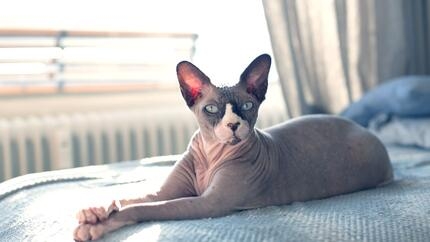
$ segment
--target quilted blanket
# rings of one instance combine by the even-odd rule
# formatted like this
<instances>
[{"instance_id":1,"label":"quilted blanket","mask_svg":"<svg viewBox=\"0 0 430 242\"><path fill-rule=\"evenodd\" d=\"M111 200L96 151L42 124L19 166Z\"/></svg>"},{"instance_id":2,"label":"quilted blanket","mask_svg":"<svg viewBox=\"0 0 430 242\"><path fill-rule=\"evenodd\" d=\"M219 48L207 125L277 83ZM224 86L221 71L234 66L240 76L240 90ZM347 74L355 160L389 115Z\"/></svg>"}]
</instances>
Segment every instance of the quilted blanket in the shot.
<instances>
[{"instance_id":1,"label":"quilted blanket","mask_svg":"<svg viewBox=\"0 0 430 242\"><path fill-rule=\"evenodd\" d=\"M257 241L383 241L430 241L430 150L411 148L390 147L389 152L394 166L395 180L391 185L325 199L264 208L239 212L225 217L194 220L172 221L155 221L128 226L106 235L101 241L244 241L250 242ZM86 206L119 197L138 196L148 192L159 186L170 170L176 156L150 158L139 161L133 161L101 166L86 167L26 175L0 183L0 241L72 241L72 231L78 225L74 215L78 209Z\"/></svg>"}]
</instances>

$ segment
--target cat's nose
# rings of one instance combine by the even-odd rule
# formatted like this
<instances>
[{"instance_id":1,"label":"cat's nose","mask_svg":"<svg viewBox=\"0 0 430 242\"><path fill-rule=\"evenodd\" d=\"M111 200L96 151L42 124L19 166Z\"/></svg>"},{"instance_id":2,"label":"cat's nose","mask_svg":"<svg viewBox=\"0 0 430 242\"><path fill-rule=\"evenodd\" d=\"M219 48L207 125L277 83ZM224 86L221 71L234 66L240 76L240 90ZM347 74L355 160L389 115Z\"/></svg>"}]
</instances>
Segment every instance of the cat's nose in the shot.
<instances>
[{"instance_id":1,"label":"cat's nose","mask_svg":"<svg viewBox=\"0 0 430 242\"><path fill-rule=\"evenodd\" d=\"M228 123L227 125L232 131L236 131L240 124L240 122L235 122L237 123Z\"/></svg>"}]
</instances>

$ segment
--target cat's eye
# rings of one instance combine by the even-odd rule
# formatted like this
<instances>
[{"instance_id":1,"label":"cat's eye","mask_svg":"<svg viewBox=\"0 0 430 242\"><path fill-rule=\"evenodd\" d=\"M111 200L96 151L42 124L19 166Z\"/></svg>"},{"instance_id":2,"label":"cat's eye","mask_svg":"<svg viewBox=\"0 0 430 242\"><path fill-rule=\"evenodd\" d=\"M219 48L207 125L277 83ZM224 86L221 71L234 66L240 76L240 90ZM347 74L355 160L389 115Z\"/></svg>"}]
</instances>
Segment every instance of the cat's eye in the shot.
<instances>
[{"instance_id":1,"label":"cat's eye","mask_svg":"<svg viewBox=\"0 0 430 242\"><path fill-rule=\"evenodd\" d=\"M242 110L248 111L249 110L252 108L253 108L253 103L251 102L247 102L242 105Z\"/></svg>"},{"instance_id":2,"label":"cat's eye","mask_svg":"<svg viewBox=\"0 0 430 242\"><path fill-rule=\"evenodd\" d=\"M210 105L207 105L204 107L207 112L213 114L217 113L219 110L217 106L212 104L208 104Z\"/></svg>"}]
</instances>

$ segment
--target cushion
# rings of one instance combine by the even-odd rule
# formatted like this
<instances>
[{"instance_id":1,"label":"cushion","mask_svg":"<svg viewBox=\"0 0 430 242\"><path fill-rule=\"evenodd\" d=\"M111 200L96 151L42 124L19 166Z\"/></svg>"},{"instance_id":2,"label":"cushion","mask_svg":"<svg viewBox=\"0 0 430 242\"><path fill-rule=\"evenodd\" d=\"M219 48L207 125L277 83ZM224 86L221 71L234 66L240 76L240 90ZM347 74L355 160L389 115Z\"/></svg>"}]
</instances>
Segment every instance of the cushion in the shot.
<instances>
[{"instance_id":1,"label":"cushion","mask_svg":"<svg viewBox=\"0 0 430 242\"><path fill-rule=\"evenodd\" d=\"M340 115L350 119L365 127L369 125L370 120L381 114L389 114L404 117L430 116L430 76L403 76L386 82L365 94L362 98L345 109Z\"/></svg>"},{"instance_id":2,"label":"cushion","mask_svg":"<svg viewBox=\"0 0 430 242\"><path fill-rule=\"evenodd\" d=\"M430 149L430 117L418 118L403 118L395 116L390 117L386 115L381 115L376 118L372 119L369 124L369 129L382 140L385 144L391 144L409 146L413 146Z\"/></svg>"}]
</instances>

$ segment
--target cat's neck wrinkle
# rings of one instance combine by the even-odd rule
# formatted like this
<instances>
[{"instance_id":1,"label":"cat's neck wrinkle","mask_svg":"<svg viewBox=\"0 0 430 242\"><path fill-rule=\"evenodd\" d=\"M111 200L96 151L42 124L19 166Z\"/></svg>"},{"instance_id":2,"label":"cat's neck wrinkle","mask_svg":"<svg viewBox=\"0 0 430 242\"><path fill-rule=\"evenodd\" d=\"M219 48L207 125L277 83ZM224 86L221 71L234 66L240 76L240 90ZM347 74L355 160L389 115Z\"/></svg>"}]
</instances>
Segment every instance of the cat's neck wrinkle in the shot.
<instances>
[{"instance_id":1,"label":"cat's neck wrinkle","mask_svg":"<svg viewBox=\"0 0 430 242\"><path fill-rule=\"evenodd\" d=\"M196 176L196 181L195 188L198 194L202 194L208 186L217 170L230 163L255 162L255 160L251 157L257 157L260 152L261 146L261 142L259 142L259 138L256 130L254 130L247 138L235 145L224 144L217 142L210 142L204 139L202 133L200 132L196 135L190 147L190 151L193 156L194 160L193 159Z\"/></svg>"},{"instance_id":2,"label":"cat's neck wrinkle","mask_svg":"<svg viewBox=\"0 0 430 242\"><path fill-rule=\"evenodd\" d=\"M202 139L203 144L202 146L205 158L208 163L210 163L209 166L221 162L219 161L236 160L248 152L255 146L257 138L256 137L255 130L253 130L248 137L237 144L233 145L221 143L217 141L209 141Z\"/></svg>"}]
</instances>

